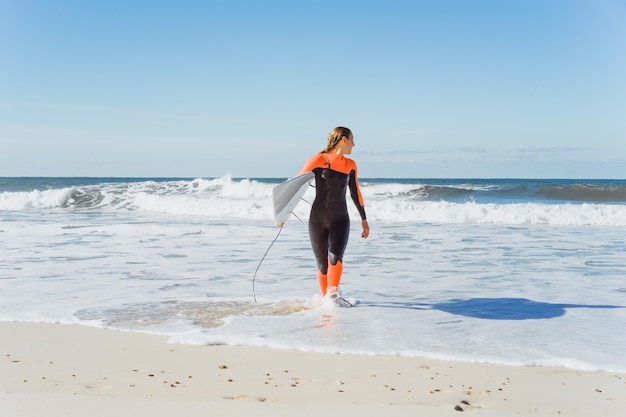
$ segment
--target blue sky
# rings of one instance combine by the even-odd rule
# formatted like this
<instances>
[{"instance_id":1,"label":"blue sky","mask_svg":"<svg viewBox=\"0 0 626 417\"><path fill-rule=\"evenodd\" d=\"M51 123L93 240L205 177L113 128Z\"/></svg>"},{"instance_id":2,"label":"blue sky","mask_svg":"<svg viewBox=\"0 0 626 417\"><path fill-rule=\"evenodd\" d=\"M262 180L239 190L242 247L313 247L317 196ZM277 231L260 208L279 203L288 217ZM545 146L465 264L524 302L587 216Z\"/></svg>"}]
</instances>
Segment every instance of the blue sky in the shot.
<instances>
[{"instance_id":1,"label":"blue sky","mask_svg":"<svg viewBox=\"0 0 626 417\"><path fill-rule=\"evenodd\" d=\"M286 177L292 176L309 156L324 148L328 132L339 124L353 129L356 146L353 152L361 177L409 177L626 178L626 0L588 0L276 1L140 1L0 0L0 176L65 176Z\"/></svg>"}]
</instances>

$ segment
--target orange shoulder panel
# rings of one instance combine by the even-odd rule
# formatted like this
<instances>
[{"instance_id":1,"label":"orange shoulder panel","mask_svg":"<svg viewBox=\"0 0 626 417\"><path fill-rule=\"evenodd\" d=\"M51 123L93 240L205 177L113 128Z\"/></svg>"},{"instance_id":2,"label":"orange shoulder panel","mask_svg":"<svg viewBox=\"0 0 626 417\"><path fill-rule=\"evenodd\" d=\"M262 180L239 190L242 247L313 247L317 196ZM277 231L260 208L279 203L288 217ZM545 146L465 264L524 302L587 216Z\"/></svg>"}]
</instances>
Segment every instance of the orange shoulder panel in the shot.
<instances>
[{"instance_id":1,"label":"orange shoulder panel","mask_svg":"<svg viewBox=\"0 0 626 417\"><path fill-rule=\"evenodd\" d=\"M331 153L319 153L310 158L300 170L297 175L312 171L316 168L329 168L335 171L347 174L354 170L356 173L356 165L354 161L348 158L343 157L343 156Z\"/></svg>"}]
</instances>

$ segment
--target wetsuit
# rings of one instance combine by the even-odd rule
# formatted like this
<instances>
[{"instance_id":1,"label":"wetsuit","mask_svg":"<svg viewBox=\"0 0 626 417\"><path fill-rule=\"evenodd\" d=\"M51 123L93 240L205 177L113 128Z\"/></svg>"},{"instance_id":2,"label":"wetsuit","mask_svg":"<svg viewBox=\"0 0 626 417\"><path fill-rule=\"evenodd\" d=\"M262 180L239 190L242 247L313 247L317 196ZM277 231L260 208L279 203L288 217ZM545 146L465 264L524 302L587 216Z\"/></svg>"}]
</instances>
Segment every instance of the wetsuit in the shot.
<instances>
[{"instance_id":1,"label":"wetsuit","mask_svg":"<svg viewBox=\"0 0 626 417\"><path fill-rule=\"evenodd\" d=\"M354 161L338 154L330 153L320 153L308 160L299 173L311 172L315 173L316 196L312 206L309 221L309 231L312 247L318 264L320 285L323 294L326 294L326 285L337 288L341 274L342 259L348 242L350 223L346 201L346 188L350 189L351 197L359 213L362 220L366 220L364 205L357 178L357 168ZM329 274L329 268L335 269L335 274ZM328 283L326 277L328 273Z\"/></svg>"}]
</instances>

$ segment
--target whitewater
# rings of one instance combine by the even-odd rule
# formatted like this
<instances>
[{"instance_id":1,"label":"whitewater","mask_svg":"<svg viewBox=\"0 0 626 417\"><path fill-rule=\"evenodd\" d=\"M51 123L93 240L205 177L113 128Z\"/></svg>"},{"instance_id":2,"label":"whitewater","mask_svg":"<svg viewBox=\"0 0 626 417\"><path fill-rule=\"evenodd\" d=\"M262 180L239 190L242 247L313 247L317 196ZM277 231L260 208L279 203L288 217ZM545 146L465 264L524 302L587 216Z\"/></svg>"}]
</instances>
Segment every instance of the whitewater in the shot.
<instances>
[{"instance_id":1,"label":"whitewater","mask_svg":"<svg viewBox=\"0 0 626 417\"><path fill-rule=\"evenodd\" d=\"M236 179L226 176L219 178L176 179L106 178L0 178L0 320L72 323L168 335L173 343L250 345L299 350L356 354L417 356L467 361L626 372L624 325L626 321L626 180L412 179L361 179L371 235L367 240L360 239L360 221L353 221L341 286L344 297L356 305L351 309L324 305L318 294L314 259L308 241L307 218L314 192L312 186L281 231L272 220L271 189L284 179ZM352 220L359 217L348 201Z\"/></svg>"}]
</instances>

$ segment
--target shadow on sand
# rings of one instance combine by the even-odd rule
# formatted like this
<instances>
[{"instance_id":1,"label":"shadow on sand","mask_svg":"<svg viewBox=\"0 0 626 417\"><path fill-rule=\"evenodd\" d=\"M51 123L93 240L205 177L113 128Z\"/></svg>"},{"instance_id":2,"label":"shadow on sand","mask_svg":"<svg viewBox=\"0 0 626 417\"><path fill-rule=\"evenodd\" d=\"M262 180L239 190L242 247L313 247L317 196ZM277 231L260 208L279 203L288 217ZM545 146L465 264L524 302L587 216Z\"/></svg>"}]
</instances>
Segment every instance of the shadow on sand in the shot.
<instances>
[{"instance_id":1,"label":"shadow on sand","mask_svg":"<svg viewBox=\"0 0 626 417\"><path fill-rule=\"evenodd\" d=\"M497 320L517 320L540 319L548 319L563 316L568 308L580 308L603 309L624 308L619 306L603 305L561 304L534 301L522 298L474 298L466 300L456 300L432 305L432 308L452 314L484 319Z\"/></svg>"}]
</instances>

